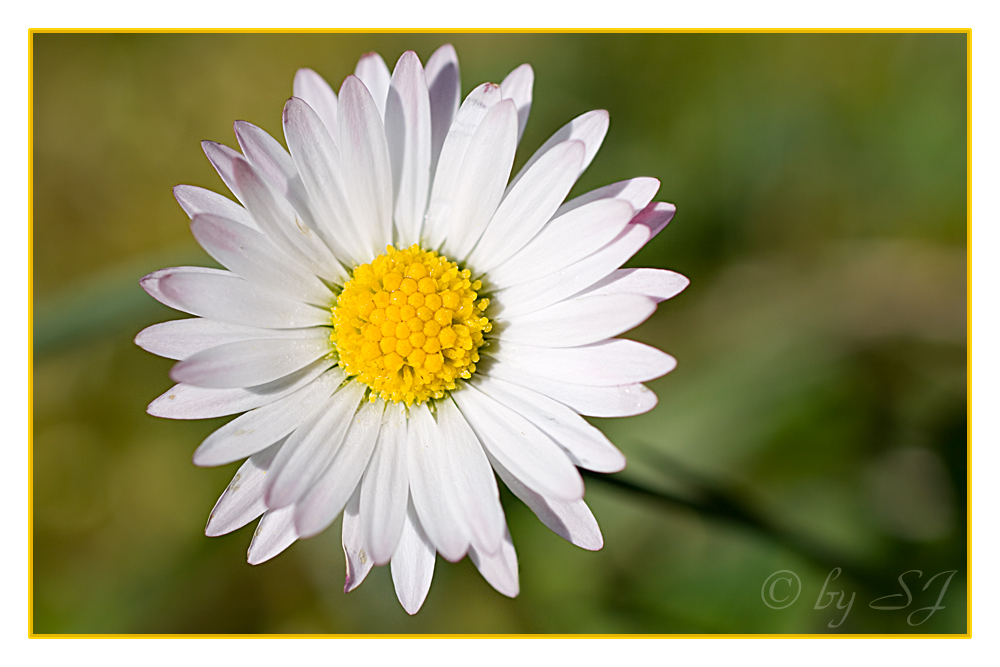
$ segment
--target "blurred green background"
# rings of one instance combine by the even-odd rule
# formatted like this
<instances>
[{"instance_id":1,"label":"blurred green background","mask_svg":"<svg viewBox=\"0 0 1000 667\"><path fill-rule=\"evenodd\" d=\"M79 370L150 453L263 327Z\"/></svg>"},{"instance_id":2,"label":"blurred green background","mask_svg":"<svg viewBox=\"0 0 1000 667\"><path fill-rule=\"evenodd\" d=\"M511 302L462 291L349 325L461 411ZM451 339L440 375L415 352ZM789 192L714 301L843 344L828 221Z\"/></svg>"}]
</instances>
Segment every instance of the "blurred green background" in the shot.
<instances>
[{"instance_id":1,"label":"blurred green background","mask_svg":"<svg viewBox=\"0 0 1000 667\"><path fill-rule=\"evenodd\" d=\"M641 633L966 632L966 34L630 34L288 35L34 34L34 161L33 626L35 633ZM232 120L249 120L281 139L281 111L297 67L312 67L337 87L363 52L378 50L391 67L405 49L425 59L442 43L453 42L461 60L463 94L527 61L536 69L534 101L515 169L557 128L583 111L605 107L613 120L602 149L573 192L644 174L663 181L658 198L678 205L676 220L628 264L675 269L691 278L691 286L628 336L654 344L680 359L677 370L651 384L661 403L646 416L595 421L630 457L622 478L699 503L712 488L776 527L779 536L592 480L586 496L605 534L603 551L584 552L555 536L509 493L503 499L520 562L521 595L512 601L491 590L468 560L452 565L439 558L428 599L418 616L408 618L395 599L388 568L376 568L358 590L344 596L340 523L258 567L244 562L253 527L211 540L201 532L209 511L238 465L199 470L189 460L196 445L226 419L190 422L155 419L144 406L169 387L169 362L135 348L131 338L144 326L176 317L140 290L138 277L166 265L211 263L193 240L170 187L185 182L227 193L197 145L206 138L234 145ZM794 570L803 584L797 603L779 611L764 605L761 585L776 570ZM833 566L843 569L827 590L857 595L843 623L844 610L813 608ZM902 591L896 577L906 571L914 602L900 611L873 610L870 601ZM934 604L946 574L921 591L931 575L957 569L935 612L921 626L908 625L911 612Z\"/></svg>"}]
</instances>

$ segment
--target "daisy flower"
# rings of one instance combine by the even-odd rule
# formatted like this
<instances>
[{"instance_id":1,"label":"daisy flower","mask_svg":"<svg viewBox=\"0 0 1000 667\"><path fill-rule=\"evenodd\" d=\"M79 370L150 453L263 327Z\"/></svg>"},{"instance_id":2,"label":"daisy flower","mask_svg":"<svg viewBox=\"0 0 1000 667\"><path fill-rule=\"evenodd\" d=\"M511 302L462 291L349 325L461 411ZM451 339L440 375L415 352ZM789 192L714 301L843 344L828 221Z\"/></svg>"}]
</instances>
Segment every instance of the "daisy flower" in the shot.
<instances>
[{"instance_id":1,"label":"daisy flower","mask_svg":"<svg viewBox=\"0 0 1000 667\"><path fill-rule=\"evenodd\" d=\"M645 413L657 399L642 383L671 371L675 359L653 347L614 337L638 325L687 285L687 278L666 270L619 268L670 221L675 207L651 201L660 184L653 178L628 179L563 202L595 155L608 128L608 112L595 110L572 120L543 144L511 180L513 159L530 110L534 76L530 65L519 66L498 85L485 82L461 101L458 60L449 44L423 64L412 51L402 54L392 73L378 54L365 55L337 93L313 70L298 70L282 119L287 150L266 132L244 121L234 124L241 153L213 141L202 143L208 158L238 201L185 184L173 190L200 245L227 270L197 267L166 268L142 278L141 285L154 299L194 317L156 324L136 336L139 347L177 362L170 374L176 385L149 405L149 414L178 420L242 414L210 435L195 451L194 464L211 467L246 459L210 514L205 534L222 536L261 516L247 554L253 565L272 558L299 538L318 534L342 513L347 592L359 585L373 566L389 564L398 599L411 615L421 607L430 587L437 553L453 563L468 555L493 588L512 598L519 592L517 560L499 497L496 476L554 532L584 549L600 549L604 539L585 501L580 468L609 473L624 468L625 456L582 416L619 417Z\"/></svg>"}]
</instances>

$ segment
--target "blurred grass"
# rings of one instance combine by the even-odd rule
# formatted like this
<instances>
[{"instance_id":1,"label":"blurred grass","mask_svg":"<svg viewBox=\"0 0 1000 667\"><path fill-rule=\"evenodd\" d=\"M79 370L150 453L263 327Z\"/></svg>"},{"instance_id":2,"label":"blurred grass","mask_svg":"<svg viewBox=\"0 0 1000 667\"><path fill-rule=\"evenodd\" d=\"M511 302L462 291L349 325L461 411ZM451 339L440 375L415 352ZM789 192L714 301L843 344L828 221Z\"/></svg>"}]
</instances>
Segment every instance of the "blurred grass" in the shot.
<instances>
[{"instance_id":1,"label":"blurred grass","mask_svg":"<svg viewBox=\"0 0 1000 667\"><path fill-rule=\"evenodd\" d=\"M964 34L656 35L139 35L34 34L34 45L34 632L966 632L966 347L966 38ZM360 588L345 597L338 523L258 568L244 564L252 527L210 540L200 527L237 466L206 470L190 465L190 452L221 420L174 422L146 416L145 405L169 387L169 362L144 353L130 342L142 326L174 316L140 292L137 278L166 264L211 263L194 242L169 187L182 182L225 191L197 145L204 138L232 144L231 121L247 119L281 138L280 113L297 67L313 67L337 88L362 53L377 49L391 66L406 48L425 58L444 41L459 51L464 93L529 61L536 71L535 97L518 164L564 122L591 108L607 108L613 121L604 146L574 192L641 174L662 179L659 199L677 204L678 217L629 264L671 268L691 277L692 286L628 336L655 344L679 358L678 370L652 383L661 404L646 416L596 422L629 456L628 478L684 494L684 475L660 466L652 452L732 489L775 524L815 541L844 564L843 586L859 595L844 625L829 630L832 611L811 608L828 572L757 532L658 505L592 481L586 494L606 537L603 551L587 553L557 538L509 494L503 498L521 567L521 596L511 601L493 591L469 563L438 562L429 598L417 617L407 617L395 600L387 568L377 568ZM899 573L959 569L938 613L918 628L907 625L905 614L934 600L918 588L910 610L872 611L867 602L898 591ZM804 582L800 601L780 612L762 605L760 587L772 571L794 569Z\"/></svg>"}]
</instances>

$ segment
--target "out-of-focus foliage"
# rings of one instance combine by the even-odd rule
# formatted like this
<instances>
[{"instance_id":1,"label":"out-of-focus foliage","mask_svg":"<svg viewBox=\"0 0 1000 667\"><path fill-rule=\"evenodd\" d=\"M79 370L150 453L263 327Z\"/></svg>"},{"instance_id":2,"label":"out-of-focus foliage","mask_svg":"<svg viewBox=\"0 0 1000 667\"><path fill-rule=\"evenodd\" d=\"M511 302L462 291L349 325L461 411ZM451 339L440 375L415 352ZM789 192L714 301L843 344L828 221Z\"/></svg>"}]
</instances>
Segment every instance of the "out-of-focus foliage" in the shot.
<instances>
[{"instance_id":1,"label":"out-of-focus foliage","mask_svg":"<svg viewBox=\"0 0 1000 667\"><path fill-rule=\"evenodd\" d=\"M966 35L762 35L356 35L35 35L33 39L34 256L33 621L37 633L682 632L966 632ZM629 456L626 478L676 495L690 494L693 477L729 490L753 510L826 557L817 561L759 531L663 505L597 481L588 482L587 498L604 531L605 548L593 554L564 543L508 493L503 498L520 563L521 595L512 601L491 590L469 562L438 562L428 601L417 617L407 617L394 598L388 568L377 568L357 591L344 595L339 523L261 566L248 566L244 556L253 528L209 540L201 524L237 466L200 470L189 463L194 447L224 420L176 422L146 416L145 405L169 387L169 361L144 353L130 342L139 328L175 315L140 292L139 276L172 263L211 264L192 239L169 188L183 182L226 191L197 146L203 138L234 144L231 121L247 119L281 138L281 110L297 67L312 67L337 87L363 52L378 50L391 66L406 48L425 58L444 41L456 45L465 92L528 61L536 71L535 97L518 164L562 124L588 109L607 108L613 121L604 146L574 192L633 176L652 175L663 181L658 199L677 204L677 218L629 264L680 270L693 284L629 336L659 346L679 358L678 370L651 384L661 399L655 411L629 420L595 420ZM777 570L794 570L802 580L802 596L786 610L765 607L761 585ZM814 609L830 565L843 568L826 590L857 594L846 620L836 606ZM874 610L873 599L902 592L896 577L908 570L914 602L901 611ZM909 613L934 603L946 575L921 590L931 575L958 570L929 621Z\"/></svg>"}]
</instances>

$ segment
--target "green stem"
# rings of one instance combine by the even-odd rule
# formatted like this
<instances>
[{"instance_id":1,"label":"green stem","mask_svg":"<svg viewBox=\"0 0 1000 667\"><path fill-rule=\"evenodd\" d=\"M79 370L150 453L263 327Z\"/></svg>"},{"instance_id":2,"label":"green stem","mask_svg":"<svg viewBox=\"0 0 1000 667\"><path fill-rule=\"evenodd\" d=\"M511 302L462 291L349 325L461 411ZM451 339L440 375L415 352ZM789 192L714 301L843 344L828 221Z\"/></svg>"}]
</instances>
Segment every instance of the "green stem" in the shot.
<instances>
[{"instance_id":1,"label":"green stem","mask_svg":"<svg viewBox=\"0 0 1000 667\"><path fill-rule=\"evenodd\" d=\"M605 474L582 470L582 474L585 478L653 501L668 508L690 510L704 517L748 529L767 538L807 560L823 571L830 571L838 567L863 584L869 585L879 581L878 576L867 568L847 557L840 555L810 539L778 526L750 508L732 493L701 479L695 482L690 476L686 476L685 483L694 485L696 500L642 485L616 474Z\"/></svg>"}]
</instances>

